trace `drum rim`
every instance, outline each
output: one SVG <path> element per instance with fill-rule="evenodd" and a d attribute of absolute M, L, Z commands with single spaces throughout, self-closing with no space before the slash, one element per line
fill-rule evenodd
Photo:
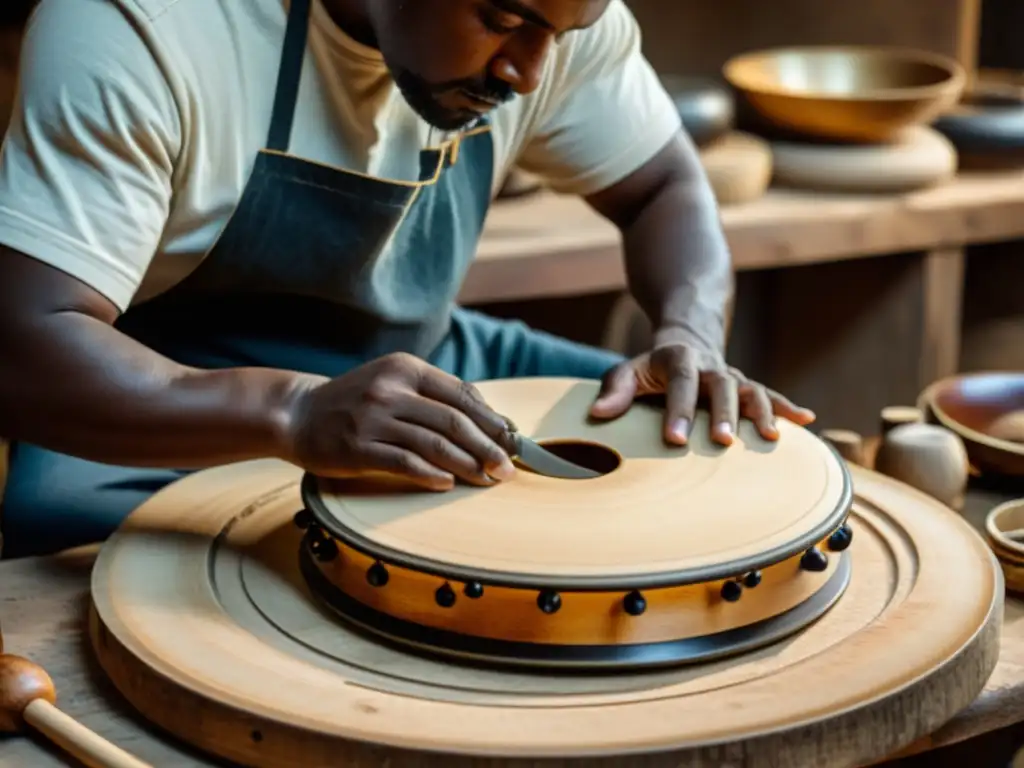
<path fill-rule="evenodd" d="M 853 482 L 849 468 L 833 446 L 815 434 L 816 438 L 838 464 L 842 478 L 841 494 L 835 508 L 816 526 L 788 543 L 762 553 L 721 563 L 682 570 L 647 573 L 633 577 L 555 576 L 547 577 L 463 566 L 407 553 L 375 542 L 350 528 L 332 516 L 319 494 L 320 477 L 304 471 L 300 487 L 300 496 L 314 523 L 340 542 L 368 557 L 389 565 L 460 583 L 477 582 L 487 585 L 517 589 L 600 592 L 677 587 L 718 581 L 765 568 L 796 556 L 819 544 L 840 527 L 848 516 L 853 500 Z"/>
<path fill-rule="evenodd" d="M 318 603 L 350 625 L 390 643 L 418 653 L 508 668 L 542 670 L 590 670 L 647 672 L 659 669 L 718 662 L 740 654 L 752 652 L 795 635 L 826 615 L 844 595 L 852 578 L 853 565 L 848 553 L 841 553 L 837 568 L 819 588 L 804 601 L 777 614 L 748 624 L 699 636 L 661 641 L 629 644 L 599 643 L 588 645 L 516 641 L 482 637 L 447 629 L 432 627 L 394 616 L 364 603 L 346 593 L 325 575 L 305 546 L 300 555 L 300 571 Z"/>

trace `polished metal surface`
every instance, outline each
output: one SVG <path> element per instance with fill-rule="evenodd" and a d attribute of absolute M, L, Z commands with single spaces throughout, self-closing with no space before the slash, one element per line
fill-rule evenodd
<path fill-rule="evenodd" d="M 723 71 L 726 79 L 758 114 L 777 127 L 799 132 L 813 138 L 855 141 L 884 141 L 892 138 L 901 130 L 911 125 L 927 124 L 958 101 L 967 79 L 963 67 L 954 60 L 930 52 L 898 48 L 845 46 L 813 46 L 767 50 L 740 55 L 727 62 Z"/>
<path fill-rule="evenodd" d="M 685 129 L 697 146 L 705 147 L 726 134 L 733 127 L 735 116 L 735 106 L 733 96 L 726 85 L 711 78 L 675 75 L 663 75 L 661 79 L 664 87 L 676 106 Z"/>
<path fill-rule="evenodd" d="M 513 434 L 516 449 L 514 458 L 525 467 L 538 474 L 565 479 L 591 479 L 601 476 L 601 473 L 578 465 L 562 458 L 549 451 L 534 441 L 517 432 Z"/>
<path fill-rule="evenodd" d="M 950 69 L 929 60 L 878 51 L 851 49 L 823 50 L 817 51 L 794 49 L 750 57 L 743 66 L 743 75 L 747 80 L 748 85 L 767 90 L 773 90 L 818 97 L 839 96 L 854 97 L 862 99 L 887 98 L 918 89 L 928 89 L 945 84 L 951 77 Z"/>
<path fill-rule="evenodd" d="M 1024 88 L 1010 84 L 978 82 L 965 94 L 960 103 L 948 110 L 932 126 L 948 138 L 961 153 L 998 154 L 1024 151 Z"/>

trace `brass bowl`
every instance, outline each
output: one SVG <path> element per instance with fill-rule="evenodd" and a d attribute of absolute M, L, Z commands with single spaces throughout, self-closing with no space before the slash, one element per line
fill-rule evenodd
<path fill-rule="evenodd" d="M 1024 477 L 1024 373 L 1012 372 L 985 372 L 958 375 L 934 383 L 921 394 L 918 404 L 928 420 L 942 425 L 959 435 L 964 442 L 971 464 L 983 474 Z"/>
<path fill-rule="evenodd" d="M 900 130 L 912 125 L 929 123 L 958 102 L 966 81 L 965 69 L 955 60 L 930 52 L 899 48 L 852 46 L 809 46 L 765 50 L 740 55 L 728 61 L 722 70 L 725 78 L 756 113 L 776 127 L 815 138 L 835 141 L 878 142 L 893 139 Z"/>

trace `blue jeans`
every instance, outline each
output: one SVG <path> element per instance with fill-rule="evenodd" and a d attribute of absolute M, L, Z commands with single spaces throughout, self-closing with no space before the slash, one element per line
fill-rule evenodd
<path fill-rule="evenodd" d="M 11 558 L 45 554 L 106 539 L 134 509 L 155 492 L 188 473 L 180 470 L 120 467 L 88 461 L 23 443 L 12 445 L 8 480 L 3 503 L 4 558 Z M 433 364 L 467 381 L 536 376 L 564 376 L 599 380 L 608 369 L 622 360 L 617 354 L 575 343 L 529 328 L 517 321 L 499 321 L 468 310 L 457 310 L 451 332 L 429 359 Z"/>

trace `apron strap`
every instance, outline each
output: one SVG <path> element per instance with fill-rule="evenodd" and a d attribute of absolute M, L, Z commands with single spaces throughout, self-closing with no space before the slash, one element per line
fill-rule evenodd
<path fill-rule="evenodd" d="M 291 0 L 279 71 L 267 144 L 267 149 L 284 153 L 288 150 L 307 43 L 311 0 Z"/>

